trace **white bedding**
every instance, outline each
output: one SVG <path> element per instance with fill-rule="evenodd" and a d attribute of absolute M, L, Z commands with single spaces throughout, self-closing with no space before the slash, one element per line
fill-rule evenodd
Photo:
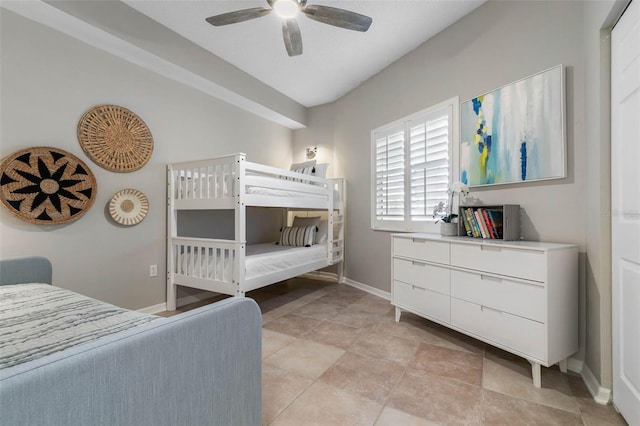
<path fill-rule="evenodd" d="M 327 258 L 327 244 L 315 244 L 310 247 L 303 247 L 281 246 L 274 243 L 247 245 L 245 252 L 245 276 L 247 280 L 271 273 L 289 269 L 293 267 L 317 261 Z M 209 249 L 207 255 L 203 251 L 196 253 L 197 259 L 192 259 L 191 254 L 180 254 L 178 273 L 229 282 L 232 278 L 233 270 L 233 256 L 223 255 L 219 252 L 214 257 L 213 250 Z"/>
<path fill-rule="evenodd" d="M 246 278 L 249 279 L 275 272 L 289 269 L 296 266 L 321 260 L 327 258 L 327 244 L 315 244 L 310 247 L 297 247 L 276 245 L 272 243 L 263 244 L 248 245 L 246 249 Z"/>

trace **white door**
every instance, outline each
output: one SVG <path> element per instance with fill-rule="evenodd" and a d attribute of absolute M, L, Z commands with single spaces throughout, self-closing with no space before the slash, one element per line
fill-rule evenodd
<path fill-rule="evenodd" d="M 630 425 L 640 425 L 640 0 L 634 0 L 627 9 L 612 31 L 612 231 L 613 361 L 613 402 Z"/>

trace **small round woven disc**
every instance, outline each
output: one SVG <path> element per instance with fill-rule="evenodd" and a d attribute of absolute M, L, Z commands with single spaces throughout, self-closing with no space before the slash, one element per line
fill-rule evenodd
<path fill-rule="evenodd" d="M 28 222 L 37 224 L 54 225 L 74 221 L 86 213 L 94 202 L 97 192 L 97 184 L 93 174 L 86 164 L 72 154 L 60 149 L 49 147 L 35 147 L 22 150 L 5 157 L 0 164 L 0 201 L 11 213 Z"/>
<path fill-rule="evenodd" d="M 129 226 L 139 224 L 146 216 L 149 209 L 149 203 L 147 197 L 140 191 L 133 189 L 124 189 L 113 195 L 109 204 L 109 212 L 113 220 L 119 224 Z"/>
<path fill-rule="evenodd" d="M 153 151 L 153 139 L 150 131 L 144 121 L 134 113 L 126 108 L 114 105 L 99 105 L 90 110 L 83 115 L 78 124 L 77 134 L 80 145 L 86 154 L 98 165 L 110 171 L 117 172 L 131 172 L 142 168 L 149 160 Z"/>

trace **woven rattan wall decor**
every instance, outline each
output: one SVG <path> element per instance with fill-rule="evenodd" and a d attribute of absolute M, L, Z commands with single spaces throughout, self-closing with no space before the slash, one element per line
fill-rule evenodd
<path fill-rule="evenodd" d="M 4 158 L 0 164 L 0 201 L 11 213 L 28 222 L 37 224 L 52 225 L 62 224 L 76 220 L 85 214 L 93 204 L 97 193 L 97 184 L 93 174 L 86 164 L 72 154 L 60 149 L 49 147 L 33 147 L 16 152 Z"/>
<path fill-rule="evenodd" d="M 142 168 L 149 160 L 153 151 L 153 139 L 149 129 L 142 119 L 126 108 L 114 105 L 99 105 L 90 110 L 83 115 L 78 124 L 77 134 L 80 145 L 86 154 L 98 165 L 110 171 L 117 172 L 131 172 Z"/>
<path fill-rule="evenodd" d="M 149 203 L 147 197 L 139 190 L 129 188 L 120 191 L 113 195 L 109 203 L 109 213 L 113 220 L 119 224 L 127 226 L 135 225 L 141 222 L 147 215 L 149 208 Z"/>

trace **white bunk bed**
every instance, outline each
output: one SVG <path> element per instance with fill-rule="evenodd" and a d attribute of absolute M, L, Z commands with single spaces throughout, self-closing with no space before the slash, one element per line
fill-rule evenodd
<path fill-rule="evenodd" d="M 327 179 L 245 161 L 245 154 L 240 153 L 206 160 L 169 164 L 167 172 L 168 185 L 167 310 L 176 310 L 176 289 L 178 285 L 241 297 L 247 292 L 258 288 L 332 265 L 337 265 L 338 282 L 343 282 L 344 224 L 344 179 Z M 277 207 L 292 210 L 324 212 L 327 219 L 327 242 L 309 247 L 293 247 L 270 244 L 246 245 L 246 211 L 247 207 Z M 235 236 L 233 240 L 182 237 L 177 235 L 178 213 L 182 210 L 235 210 Z"/>

